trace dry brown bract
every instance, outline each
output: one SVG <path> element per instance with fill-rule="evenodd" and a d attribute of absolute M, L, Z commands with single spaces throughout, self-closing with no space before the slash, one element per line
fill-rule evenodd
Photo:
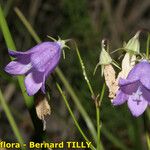
<path fill-rule="evenodd" d="M 116 73 L 114 69 L 111 64 L 105 65 L 104 68 L 104 74 L 106 85 L 108 86 L 109 90 L 109 98 L 114 99 L 116 95 L 116 93 L 119 88 L 118 84 L 119 78 L 123 78 L 125 79 L 128 75 L 128 74 L 132 68 L 133 68 L 135 64 L 136 57 L 137 56 L 133 55 L 131 57 L 129 53 L 126 53 L 122 61 L 122 69 L 120 73 L 118 75 L 116 79 Z"/>
<path fill-rule="evenodd" d="M 126 53 L 122 61 L 122 69 L 120 73 L 118 74 L 117 81 L 117 83 L 120 77 L 125 79 L 125 77 L 126 79 L 130 71 L 134 66 L 135 65 L 136 57 L 135 55 L 130 56 L 130 54 L 128 53 Z"/>
<path fill-rule="evenodd" d="M 111 64 L 107 64 L 109 65 L 105 65 L 104 68 L 104 74 L 106 85 L 108 86 L 109 90 L 109 97 L 112 98 L 116 95 L 113 94 L 115 94 L 115 90 L 117 85 L 116 84 L 116 75 L 114 74 L 116 74 L 114 69 Z"/>
<path fill-rule="evenodd" d="M 36 101 L 35 99 L 36 107 L 36 112 L 39 119 L 43 121 L 43 130 L 47 129 L 46 128 L 46 123 L 45 118 L 46 116 L 51 114 L 51 109 L 46 96 L 44 94 L 40 93 L 39 92 L 36 96 Z"/>

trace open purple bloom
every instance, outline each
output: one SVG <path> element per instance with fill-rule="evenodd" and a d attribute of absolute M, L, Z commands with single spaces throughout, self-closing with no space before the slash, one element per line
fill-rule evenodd
<path fill-rule="evenodd" d="M 132 115 L 137 117 L 142 114 L 150 103 L 150 63 L 146 60 L 144 60 L 142 61 L 136 65 L 135 66 L 129 73 L 127 77 L 127 79 L 120 79 L 119 82 L 119 89 L 117 93 L 116 98 L 112 101 L 113 105 L 120 105 L 127 101 L 128 106 L 132 114 Z"/>
<path fill-rule="evenodd" d="M 54 42 L 43 42 L 37 45 L 25 52 L 18 52 L 9 50 L 9 55 L 15 58 L 16 59 L 12 61 L 5 67 L 5 71 L 10 74 L 15 75 L 23 75 L 27 76 L 25 78 L 24 84 L 25 83 L 26 90 L 29 96 L 34 95 L 40 88 L 44 94 L 45 92 L 45 81 L 48 76 L 55 68 L 58 64 L 61 56 L 61 50 L 65 45 L 64 41 L 59 41 L 61 40 Z"/>

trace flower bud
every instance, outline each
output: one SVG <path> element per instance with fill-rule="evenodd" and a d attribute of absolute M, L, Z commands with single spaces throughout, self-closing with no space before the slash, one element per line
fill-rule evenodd
<path fill-rule="evenodd" d="M 112 60 L 110 56 L 106 50 L 105 49 L 106 45 L 105 44 L 105 40 L 102 40 L 102 47 L 101 45 L 102 49 L 102 50 L 100 54 L 99 61 L 95 68 L 94 73 L 94 75 L 96 71 L 99 66 L 101 65 L 101 71 L 103 77 L 104 66 L 107 65 L 111 64 L 112 62 Z"/>
<path fill-rule="evenodd" d="M 139 35 L 141 31 L 139 31 L 134 35 L 136 36 L 132 37 L 124 47 L 127 51 L 127 52 L 131 53 L 135 53 L 133 54 L 138 53 L 140 52 L 140 48 Z"/>
<path fill-rule="evenodd" d="M 105 46 L 104 42 L 106 41 L 102 40 L 102 50 L 100 54 L 99 63 L 101 65 L 107 65 L 111 63 L 112 61 L 111 57 L 110 56 L 106 50 L 105 51 Z"/>

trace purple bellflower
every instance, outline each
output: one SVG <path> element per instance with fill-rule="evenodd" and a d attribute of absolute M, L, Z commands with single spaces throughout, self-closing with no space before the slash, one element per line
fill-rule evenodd
<path fill-rule="evenodd" d="M 120 105 L 126 102 L 127 101 L 128 106 L 133 116 L 137 117 L 141 115 L 144 112 L 148 105 L 150 105 L 150 63 L 146 60 L 144 60 L 142 61 L 136 65 L 134 67 L 129 73 L 126 79 L 119 78 L 119 89 L 116 96 L 114 100 L 112 101 L 113 105 Z"/>
<path fill-rule="evenodd" d="M 25 75 L 25 79 L 24 81 L 26 89 L 28 95 L 31 96 L 38 92 L 38 91 L 40 88 L 42 92 L 45 93 L 45 81 L 49 74 L 51 74 L 58 64 L 60 60 L 61 54 L 63 48 L 66 47 L 65 42 L 65 41 L 59 39 L 58 41 L 50 42 L 43 42 L 37 45 L 25 52 L 18 52 L 10 50 L 9 51 L 9 55 L 15 58 L 16 59 L 12 61 L 5 67 L 5 71 L 10 74 L 15 75 Z"/>

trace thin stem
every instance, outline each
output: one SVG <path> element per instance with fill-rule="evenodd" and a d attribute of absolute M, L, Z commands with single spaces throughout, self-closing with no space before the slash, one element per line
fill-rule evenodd
<path fill-rule="evenodd" d="M 85 110 L 78 97 L 69 83 L 66 79 L 61 70 L 57 67 L 56 70 L 57 75 L 58 75 L 66 89 L 74 101 L 74 102 L 76 105 L 78 109 L 86 123 L 86 124 L 89 129 L 89 130 L 91 133 L 95 142 L 96 142 L 96 132 L 91 119 L 90 118 L 88 114 Z"/>
<path fill-rule="evenodd" d="M 148 150 L 150 150 L 150 137 L 147 131 L 146 136 L 147 144 Z"/>
<path fill-rule="evenodd" d="M 96 106 L 96 110 L 97 124 L 97 150 L 100 150 L 100 127 L 101 129 L 100 124 L 100 111 L 99 106 Z"/>
<path fill-rule="evenodd" d="M 75 46 L 75 50 L 76 50 L 79 61 L 82 69 L 84 78 L 87 83 L 89 89 L 91 93 L 92 98 L 94 96 L 94 92 L 92 88 L 91 84 L 88 78 L 85 68 L 85 66 L 81 57 L 79 50 L 75 41 L 74 42 Z"/>
<path fill-rule="evenodd" d="M 100 138 L 101 125 L 100 122 L 100 109 L 101 103 L 103 99 L 105 91 L 105 86 L 106 88 L 105 84 L 105 82 L 102 87 L 101 93 L 100 96 L 100 100 L 99 101 L 97 100 L 96 110 L 97 122 L 97 149 L 100 150 L 98 149 L 103 149 L 103 148 Z"/>
<path fill-rule="evenodd" d="M 91 93 L 91 97 L 94 98 L 95 102 L 96 109 L 96 113 L 97 127 L 97 150 L 103 149 L 103 148 L 100 138 L 100 110 L 99 103 L 96 97 L 95 96 L 93 89 L 87 75 L 85 68 L 85 66 L 81 57 L 79 50 L 75 41 L 74 40 L 75 46 L 75 47 L 78 57 L 83 73 L 84 78 L 87 83 L 89 89 Z M 104 91 L 104 86 L 101 94 L 101 100 L 103 99 Z"/>
<path fill-rule="evenodd" d="M 74 102 L 76 105 L 78 109 L 85 121 L 90 132 L 93 137 L 93 138 L 96 142 L 96 132 L 92 121 L 85 110 L 80 101 L 78 97 L 74 91 L 72 87 L 67 80 L 60 69 L 57 66 L 56 70 L 55 70 L 60 79 L 64 85 L 66 89 L 74 101 Z M 18 16 L 29 32 L 30 34 L 37 43 L 41 42 L 40 38 L 39 37 L 36 33 L 31 25 L 24 16 L 20 10 L 16 11 L 16 8 L 15 11 Z M 20 14 L 22 15 L 19 15 Z"/>
<path fill-rule="evenodd" d="M 5 39 L 6 44 L 9 50 L 10 49 L 16 50 L 15 44 L 14 43 L 10 32 L 6 21 L 4 17 L 3 12 L 1 6 L 0 7 L 0 24 L 3 34 L 3 35 Z M 31 100 L 32 98 L 26 95 L 25 88 L 23 84 L 23 77 L 18 77 L 19 84 L 21 88 L 23 95 L 25 99 L 25 101 L 28 107 L 32 107 L 33 101 Z"/>
<path fill-rule="evenodd" d="M 97 127 L 97 150 L 103 149 L 103 148 L 100 138 L 100 109 L 97 98 L 96 98 L 92 87 L 87 75 L 85 68 L 85 66 L 81 57 L 79 50 L 75 41 L 74 40 L 75 46 L 75 47 L 79 61 L 81 66 L 84 78 L 86 82 L 91 93 L 91 97 L 94 98 L 95 102 L 96 109 L 96 113 Z M 105 94 L 101 93 L 102 94 L 103 94 L 101 98 L 103 98 L 103 95 Z"/>
<path fill-rule="evenodd" d="M 37 36 L 35 32 L 32 28 L 33 27 L 29 27 L 31 26 L 29 22 L 27 21 L 25 17 L 17 7 L 14 8 L 14 9 L 19 18 L 20 18 L 25 26 L 27 27 L 29 28 L 27 28 L 29 32 L 32 36 L 34 40 L 38 43 L 42 42 L 41 41 L 39 37 Z"/>
<path fill-rule="evenodd" d="M 72 118 L 76 126 L 83 137 L 88 143 L 89 141 L 86 135 L 85 135 L 78 122 L 76 119 L 76 118 L 73 113 L 71 109 L 67 99 L 66 98 L 65 94 L 63 92 L 59 84 L 57 82 L 56 85 L 59 91 L 62 96 L 65 103 Z M 96 149 L 94 147 L 91 143 L 91 149 L 94 150 Z"/>
<path fill-rule="evenodd" d="M 150 44 L 150 33 L 148 33 L 148 35 L 146 47 L 146 54 L 147 58 L 149 58 L 149 54 Z"/>
<path fill-rule="evenodd" d="M 99 100 L 100 106 L 103 99 L 106 87 L 106 86 L 105 82 L 102 87 L 101 93 L 100 96 L 100 102 Z"/>
<path fill-rule="evenodd" d="M 16 137 L 19 143 L 22 145 L 24 144 L 24 141 L 20 133 L 16 123 L 13 117 L 7 104 L 5 100 L 1 91 L 1 88 L 0 91 L 0 103 L 2 107 L 3 108 L 9 122 L 14 133 L 14 134 Z M 23 150 L 27 150 L 25 148 L 21 148 Z"/>
<path fill-rule="evenodd" d="M 38 133 L 39 138 L 41 138 L 43 134 L 42 122 L 37 118 L 34 104 L 34 100 L 33 97 L 29 97 L 26 92 L 26 90 L 24 84 L 24 77 L 20 76 L 18 77 L 17 77 L 19 84 L 20 87 L 24 98 L 25 103 L 28 109 L 33 123 L 36 131 L 36 133 Z M 5 19 L 2 8 L 1 7 L 0 5 L 0 26 L 2 30 L 5 41 L 8 48 L 8 49 L 15 50 L 16 50 L 15 44 L 12 38 L 11 34 L 9 30 L 9 28 Z"/>
<path fill-rule="evenodd" d="M 7 47 L 11 49 L 16 49 L 15 45 L 12 39 L 10 32 L 8 28 L 7 23 L 4 17 L 3 11 L 1 7 L 1 4 L 0 7 L 0 24 L 3 34 L 4 38 L 7 39 Z"/>

